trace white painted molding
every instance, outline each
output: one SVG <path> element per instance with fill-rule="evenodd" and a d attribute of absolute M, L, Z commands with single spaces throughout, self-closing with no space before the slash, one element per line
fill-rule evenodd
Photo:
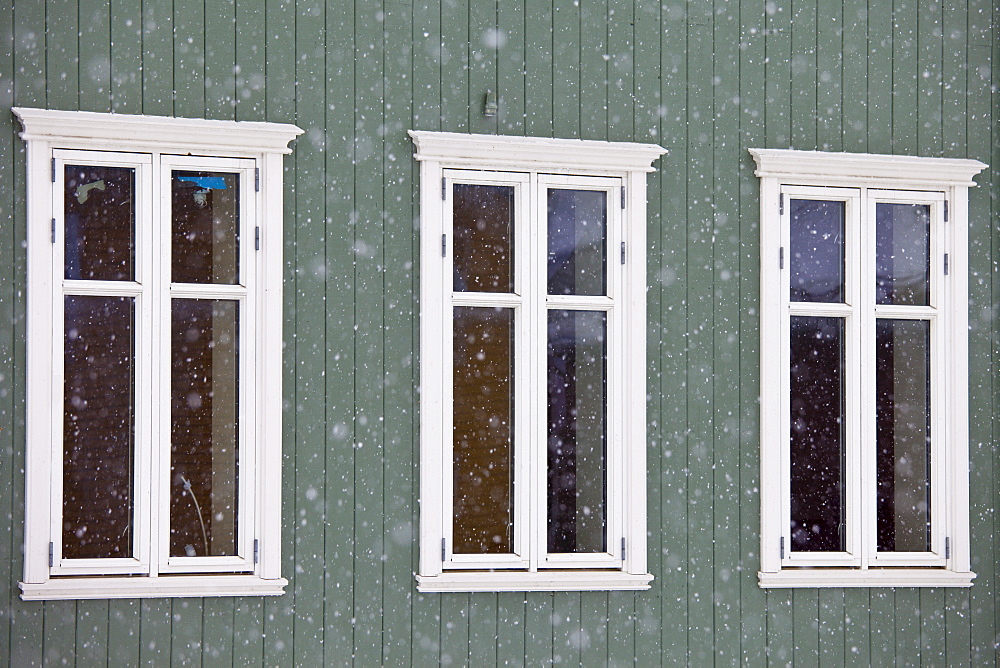
<path fill-rule="evenodd" d="M 194 119 L 15 107 L 11 109 L 23 126 L 22 139 L 48 142 L 63 148 L 84 148 L 108 150 L 120 150 L 122 146 L 128 146 L 130 150 L 190 153 L 201 155 L 224 155 L 257 153 L 291 153 L 288 143 L 304 131 L 294 125 L 262 122 Z"/>
<path fill-rule="evenodd" d="M 516 592 L 539 591 L 606 591 L 647 590 L 653 578 L 652 574 L 632 574 L 619 572 L 581 571 L 540 571 L 531 573 L 497 572 L 463 573 L 445 573 L 434 576 L 417 575 L 418 591 L 425 592 Z"/>
<path fill-rule="evenodd" d="M 652 162 L 668 151 L 658 145 L 624 142 L 469 134 L 409 130 L 416 147 L 415 158 L 419 161 L 438 161 L 444 168 L 456 166 L 468 167 L 471 161 L 479 169 L 495 168 L 516 171 L 536 171 L 543 170 L 576 173 L 592 173 L 596 170 L 602 174 L 618 171 L 632 171 L 653 172 Z"/>
<path fill-rule="evenodd" d="M 776 573 L 758 572 L 759 584 L 761 588 L 879 587 L 971 587 L 976 573 L 966 573 L 935 569 L 895 569 L 880 569 L 857 570 L 837 569 L 786 569 Z"/>
<path fill-rule="evenodd" d="M 973 177 L 988 166 L 976 160 L 853 153 L 840 153 L 783 149 L 752 149 L 748 149 L 757 164 L 755 176 L 776 178 L 785 184 L 801 183 L 815 185 L 864 185 L 868 187 L 915 187 L 974 186 Z"/>
<path fill-rule="evenodd" d="M 163 576 L 152 578 L 123 577 L 73 578 L 56 578 L 40 584 L 19 583 L 22 601 L 53 600 L 98 600 L 130 598 L 230 597 L 235 596 L 275 596 L 283 594 L 288 582 L 285 578 L 265 579 L 251 575 L 234 575 L 214 576 L 197 575 L 193 576 Z"/>

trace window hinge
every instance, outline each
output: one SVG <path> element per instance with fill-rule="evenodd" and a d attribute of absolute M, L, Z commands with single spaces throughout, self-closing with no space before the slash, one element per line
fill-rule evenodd
<path fill-rule="evenodd" d="M 944 275 L 949 275 L 949 268 L 950 270 L 949 261 L 949 254 L 945 252 L 944 257 L 944 265 L 943 267 L 944 271 Z"/>
<path fill-rule="evenodd" d="M 779 269 L 783 269 L 784 267 L 784 249 L 783 247 L 779 247 Z"/>
<path fill-rule="evenodd" d="M 948 559 L 950 558 L 950 539 L 949 537 L 945 537 L 945 558 Z"/>
<path fill-rule="evenodd" d="M 441 246 L 442 257 L 446 257 L 447 245 L 447 235 L 442 233 Z"/>
<path fill-rule="evenodd" d="M 783 559 L 785 558 L 785 538 L 781 536 L 780 541 L 780 558 Z"/>
<path fill-rule="evenodd" d="M 49 542 L 49 567 L 54 567 L 54 546 L 53 542 Z"/>
<path fill-rule="evenodd" d="M 56 182 L 56 159 L 52 157 L 51 162 L 51 182 L 54 183 Z"/>
<path fill-rule="evenodd" d="M 621 242 L 621 263 L 623 266 L 626 262 L 626 246 L 625 242 Z"/>
<path fill-rule="evenodd" d="M 943 214 L 944 222 L 949 222 L 949 204 L 948 200 L 944 200 L 943 205 Z"/>
<path fill-rule="evenodd" d="M 56 243 L 56 219 L 52 217 L 51 222 L 51 243 L 54 244 Z"/>
<path fill-rule="evenodd" d="M 779 197 L 779 215 L 784 215 L 784 194 L 780 192 Z"/>
<path fill-rule="evenodd" d="M 443 176 L 442 178 L 441 185 L 441 191 L 442 201 L 446 200 L 446 195 L 447 191 L 446 186 L 446 180 Z"/>
<path fill-rule="evenodd" d="M 253 554 L 253 563 L 255 564 L 259 563 L 259 539 L 254 539 Z"/>
<path fill-rule="evenodd" d="M 255 168 L 255 191 L 258 192 L 260 191 L 260 172 L 259 168 Z"/>
<path fill-rule="evenodd" d="M 621 542 L 621 558 L 623 562 L 625 561 L 626 557 L 626 541 L 625 537 L 622 537 Z"/>
<path fill-rule="evenodd" d="M 256 225 L 255 230 L 255 236 L 254 238 L 255 250 L 258 251 L 260 250 L 260 227 Z"/>
<path fill-rule="evenodd" d="M 441 544 L 441 557 L 442 561 L 446 561 L 446 539 L 442 537 Z"/>
<path fill-rule="evenodd" d="M 621 205 L 621 209 L 625 210 L 626 206 L 626 190 L 625 186 L 621 186 L 620 191 Z"/>

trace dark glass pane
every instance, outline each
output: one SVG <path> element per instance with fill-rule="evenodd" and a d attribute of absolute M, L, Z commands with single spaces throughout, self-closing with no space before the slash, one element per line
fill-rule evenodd
<path fill-rule="evenodd" d="M 606 234 L 607 220 L 606 203 L 607 193 L 602 191 L 568 190 L 549 188 L 547 201 L 548 221 L 548 293 L 555 295 L 602 295 L 606 293 Z"/>
<path fill-rule="evenodd" d="M 606 551 L 606 467 L 607 401 L 606 314 L 602 312 L 548 310 L 548 513 L 547 548 L 550 553 L 593 553 Z"/>
<path fill-rule="evenodd" d="M 134 300 L 128 297 L 66 296 L 64 300 L 65 316 L 63 455 L 62 555 L 70 559 L 133 557 L 133 541 L 135 394 Z"/>
<path fill-rule="evenodd" d="M 792 316 L 790 320 L 790 395 L 791 537 L 792 549 L 798 551 L 844 551 L 844 519 L 843 480 L 845 449 L 844 438 L 844 322 L 841 318 Z"/>
<path fill-rule="evenodd" d="M 172 270 L 172 281 L 180 283 L 210 283 L 235 284 L 239 282 L 239 175 L 234 173 L 214 172 L 174 171 L 171 178 L 172 216 L 171 238 Z"/>
<path fill-rule="evenodd" d="M 806 302 L 844 302 L 845 279 L 844 245 L 845 239 L 845 203 L 840 201 L 819 201 L 790 198 L 790 300 Z"/>
<path fill-rule="evenodd" d="M 512 293 L 514 289 L 514 258 L 513 251 L 514 229 L 514 188 L 510 186 L 455 184 L 453 188 L 453 210 L 454 256 L 453 290 L 457 292 L 489 292 Z"/>
<path fill-rule="evenodd" d="M 170 556 L 227 556 L 236 554 L 238 467 L 238 304 L 234 301 L 215 300 L 173 299 L 172 304 L 171 356 L 171 413 Z"/>
<path fill-rule="evenodd" d="M 499 554 L 513 552 L 513 420 L 514 310 L 507 308 L 454 307 L 453 431 L 453 514 L 453 552 L 457 554 Z"/>
<path fill-rule="evenodd" d="M 64 169 L 65 277 L 71 280 L 134 280 L 135 232 L 135 172 L 134 168 L 81 165 L 66 165 Z"/>
<path fill-rule="evenodd" d="M 920 320 L 898 320 L 878 319 L 876 327 L 877 513 L 878 551 L 899 551 L 923 552 L 930 549 L 930 374 L 929 322 Z"/>
<path fill-rule="evenodd" d="M 930 275 L 930 207 L 926 205 L 876 203 L 876 280 L 877 304 L 929 305 Z"/>

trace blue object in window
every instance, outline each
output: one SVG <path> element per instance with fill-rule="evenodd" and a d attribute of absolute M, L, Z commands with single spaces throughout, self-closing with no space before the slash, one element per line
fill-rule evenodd
<path fill-rule="evenodd" d="M 203 189 L 220 190 L 228 189 L 227 188 L 224 177 L 179 177 L 181 181 L 192 183 Z"/>

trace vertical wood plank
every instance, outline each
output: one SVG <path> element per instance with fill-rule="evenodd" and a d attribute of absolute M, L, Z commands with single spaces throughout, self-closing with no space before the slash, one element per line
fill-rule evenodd
<path fill-rule="evenodd" d="M 944 619 L 945 598 L 943 589 L 925 588 L 919 590 L 920 616 L 920 654 L 921 662 L 925 665 L 945 665 L 946 654 L 945 650 L 946 642 Z"/>
<path fill-rule="evenodd" d="M 44 53 L 46 76 L 46 102 L 56 108 L 74 110 L 79 109 L 81 90 L 79 74 L 81 69 L 78 13 L 75 8 L 67 8 L 54 0 L 46 0 L 42 7 L 42 13 L 45 23 L 45 38 L 46 48 Z"/>
<path fill-rule="evenodd" d="M 107 0 L 79 0 L 79 108 L 87 111 L 106 112 L 111 111 L 112 82 L 111 77 L 111 27 L 110 6 Z"/>
<path fill-rule="evenodd" d="M 262 120 L 265 115 L 265 97 L 264 93 L 266 40 L 264 0 L 239 0 L 236 4 L 236 67 L 234 71 L 237 100 L 235 118 L 239 120 Z"/>
<path fill-rule="evenodd" d="M 140 604 L 139 632 L 140 638 L 140 663 L 147 665 L 169 665 L 171 660 L 171 601 L 167 599 L 143 599 Z"/>
<path fill-rule="evenodd" d="M 553 651 L 553 664 L 580 665 L 581 661 L 580 646 L 581 632 L 581 622 L 580 613 L 581 600 L 579 592 L 554 592 L 553 597 L 553 603 L 554 613 L 552 619 Z"/>
<path fill-rule="evenodd" d="M 554 136 L 565 138 L 579 138 L 581 118 L 581 49 L 580 5 L 572 0 L 553 0 L 552 21 L 552 119 Z"/>
<path fill-rule="evenodd" d="M 823 588 L 818 591 L 819 603 L 818 629 L 819 633 L 819 644 L 818 648 L 820 665 L 838 666 L 847 664 L 847 656 L 845 656 L 845 594 L 843 589 L 831 588 Z"/>
<path fill-rule="evenodd" d="M 554 77 L 553 66 L 553 52 L 554 18 L 551 0 L 524 0 L 525 6 L 525 102 L 525 134 L 529 136 L 550 137 L 553 132 Z"/>
<path fill-rule="evenodd" d="M 76 623 L 77 601 L 50 601 L 43 604 L 45 608 L 43 634 L 34 641 L 39 641 L 43 648 L 44 665 L 48 666 L 63 665 L 74 665 L 76 661 Z"/>
<path fill-rule="evenodd" d="M 485 100 L 487 91 L 498 94 L 498 46 L 500 39 L 497 22 L 498 9 L 496 0 L 481 0 L 469 3 L 469 58 L 468 63 L 469 91 L 469 132 L 481 134 L 496 134 L 498 127 L 498 116 L 487 117 L 484 113 Z"/>
<path fill-rule="evenodd" d="M 394 417 L 385 421 L 386 454 L 384 458 L 385 500 L 383 609 L 391 612 L 390 622 L 384 624 L 382 662 L 387 665 L 404 665 L 411 662 L 410 652 L 412 616 L 411 593 L 414 589 L 413 566 L 418 556 L 414 537 L 418 535 L 413 515 L 416 483 L 412 473 L 415 467 L 414 448 L 416 441 L 415 351 L 418 346 L 415 296 L 419 290 L 413 260 L 419 253 L 419 235 L 415 227 L 414 183 L 417 169 L 410 157 L 413 145 L 406 134 L 412 111 L 412 90 L 410 81 L 414 59 L 408 39 L 412 31 L 412 16 L 408 5 L 392 3 L 385 6 L 385 31 L 388 38 L 385 50 L 385 87 L 383 112 L 385 132 L 382 160 L 384 165 L 385 257 L 385 369 L 383 377 L 385 415 Z"/>
<path fill-rule="evenodd" d="M 168 116 L 174 114 L 173 98 L 174 63 L 173 42 L 173 6 L 171 0 L 144 0 L 142 4 L 142 50 L 141 59 L 142 81 L 142 102 L 141 113 Z"/>
<path fill-rule="evenodd" d="M 202 661 L 202 647 L 204 603 L 205 599 L 187 598 L 169 599 L 170 614 L 167 622 L 170 628 L 169 647 L 169 666 L 200 666 Z"/>
<path fill-rule="evenodd" d="M 816 59 L 817 81 L 816 93 L 817 107 L 817 123 L 816 146 L 820 150 L 841 151 L 843 147 L 843 117 L 842 113 L 844 62 L 844 3 L 817 2 L 816 37 Z"/>
<path fill-rule="evenodd" d="M 917 665 L 921 663 L 921 617 L 923 613 L 920 607 L 920 601 L 919 590 L 914 588 L 897 588 L 894 593 L 895 599 L 895 648 L 894 659 L 897 665 Z"/>
<path fill-rule="evenodd" d="M 609 596 L 608 592 L 581 592 L 580 597 L 580 626 L 578 638 L 580 665 L 585 666 L 595 666 L 606 665 L 609 660 Z M 642 664 L 642 658 L 637 655 L 636 662 Z M 647 647 L 646 650 L 655 650 L 655 647 Z"/>
<path fill-rule="evenodd" d="M 213 0 L 208 6 L 205 17 L 204 59 L 205 85 L 205 114 L 207 118 L 222 119 L 235 119 L 235 110 L 237 102 L 236 77 L 236 0 Z"/>
<path fill-rule="evenodd" d="M 844 593 L 845 609 L 844 621 L 845 625 L 845 654 L 849 662 L 858 665 L 870 665 L 871 655 L 869 600 L 869 590 L 861 588 L 847 588 Z"/>
<path fill-rule="evenodd" d="M 468 661 L 470 666 L 487 666 L 496 665 L 505 658 L 498 653 L 497 645 L 499 627 L 498 622 L 498 607 L 497 594 L 489 593 L 482 593 L 469 596 L 469 614 L 468 618 L 469 628 L 469 650 Z"/>
<path fill-rule="evenodd" d="M 766 656 L 767 666 L 782 666 L 791 665 L 793 660 L 793 650 L 795 646 L 795 637 L 793 633 L 793 593 L 788 590 L 767 590 L 766 599 L 767 612 L 766 631 L 767 641 Z"/>
<path fill-rule="evenodd" d="M 791 148 L 807 150 L 815 149 L 817 145 L 817 102 L 818 94 L 817 43 L 817 0 L 792 0 L 791 5 L 792 16 L 790 29 L 791 33 Z"/>
<path fill-rule="evenodd" d="M 174 0 L 173 7 L 174 46 L 173 53 L 174 58 L 173 71 L 174 113 L 186 117 L 204 118 L 205 109 L 205 0 Z"/>
<path fill-rule="evenodd" d="M 765 122 L 767 146 L 784 148 L 792 146 L 791 125 L 791 79 L 792 75 L 791 0 L 780 0 L 771 4 L 768 10 L 766 28 L 768 36 L 765 46 L 766 65 L 765 72 Z M 865 48 L 862 44 L 861 53 L 865 53 Z"/>
<path fill-rule="evenodd" d="M 140 659 L 140 620 L 141 606 L 139 598 L 109 601 L 108 642 L 108 652 L 107 663 L 109 667 L 125 667 L 137 665 Z"/>
<path fill-rule="evenodd" d="M 578 73 L 580 138 L 607 140 L 609 129 L 609 111 L 610 99 L 609 62 L 612 57 L 608 36 L 612 25 L 616 23 L 616 17 L 610 12 L 607 0 L 592 1 L 579 3 L 579 41 L 578 48 L 579 68 Z M 628 47 L 627 43 L 618 46 L 624 50 Z M 560 41 L 557 35 L 557 50 Z M 628 54 L 623 54 L 624 59 L 628 58 Z"/>
<path fill-rule="evenodd" d="M 524 665 L 526 624 L 525 623 L 526 595 L 522 593 L 506 592 L 498 594 L 497 634 L 496 643 L 496 649 L 498 661 L 502 661 L 509 665 Z"/>
<path fill-rule="evenodd" d="M 110 0 L 110 50 L 111 112 L 136 114 L 142 112 L 142 71 L 135 65 L 142 62 L 142 10 L 141 5 L 130 0 Z"/>
<path fill-rule="evenodd" d="M 658 9 L 654 3 L 636 3 L 631 0 L 607 0 L 607 18 L 608 44 L 606 58 L 608 62 L 606 95 L 607 101 L 607 123 L 606 138 L 613 141 L 650 140 L 646 133 L 636 130 L 636 117 L 642 105 L 653 105 L 656 101 L 648 98 L 656 89 L 652 80 L 646 76 L 650 73 L 646 63 L 655 63 L 659 56 L 650 48 L 652 34 L 642 28 L 651 28 L 650 13 Z M 646 49 L 640 52 L 638 44 L 640 37 L 645 41 Z M 642 78 L 646 78 L 645 86 L 637 87 Z"/>
<path fill-rule="evenodd" d="M 524 662 L 526 666 L 543 666 L 552 664 L 553 648 L 552 617 L 554 613 L 553 602 L 553 594 L 545 592 L 526 593 L 525 636 L 525 643 Z"/>
<path fill-rule="evenodd" d="M 919 107 L 918 88 L 918 70 L 919 64 L 917 42 L 917 32 L 918 12 L 914 0 L 895 0 L 892 15 L 892 72 L 891 76 L 892 106 L 892 153 L 910 155 L 915 154 L 918 134 L 918 123 L 917 112 Z"/>
<path fill-rule="evenodd" d="M 108 661 L 109 653 L 109 601 L 78 601 L 76 609 L 76 657 L 79 664 L 84 665 L 103 665 Z"/>
<path fill-rule="evenodd" d="M 893 590 L 885 588 L 872 588 L 869 592 L 870 659 L 874 665 L 886 665 L 893 662 L 893 657 L 895 653 L 895 628 L 894 623 L 895 615 Z"/>
<path fill-rule="evenodd" d="M 523 135 L 525 130 L 525 94 L 526 78 L 525 9 L 523 0 L 516 2 L 505 1 L 497 2 L 497 95 L 499 104 L 498 125 L 501 134 Z"/>
<path fill-rule="evenodd" d="M 204 605 L 203 636 L 202 641 L 203 651 L 202 662 L 203 666 L 233 666 L 235 651 L 235 598 L 205 598 Z"/>
<path fill-rule="evenodd" d="M 264 651 L 263 647 L 265 638 L 263 619 L 264 604 L 260 598 L 250 597 L 244 597 L 236 600 L 234 612 L 233 645 L 233 665 L 255 665 L 264 662 Z"/>
<path fill-rule="evenodd" d="M 818 589 L 793 589 L 792 596 L 793 663 L 797 665 L 819 665 L 819 600 Z"/>
<path fill-rule="evenodd" d="M 470 40 L 469 25 L 469 0 L 451 0 L 441 4 L 441 71 L 441 118 L 442 128 L 449 131 L 462 132 L 469 131 L 470 100 L 469 77 Z"/>
<path fill-rule="evenodd" d="M 842 97 L 843 151 L 865 152 L 868 147 L 867 81 L 868 4 L 866 0 L 844 0 L 843 7 L 844 34 L 843 39 L 843 90 L 852 92 Z"/>
<path fill-rule="evenodd" d="M 941 156 L 942 126 L 942 56 L 943 40 L 942 11 L 941 4 L 929 3 L 918 3 L 917 58 L 918 85 L 917 118 L 917 142 L 922 155 L 931 156 Z"/>
<path fill-rule="evenodd" d="M 892 153 L 892 64 L 893 44 L 892 21 L 892 0 L 877 0 L 870 3 L 868 12 L 867 91 L 868 151 L 874 153 Z"/>
<path fill-rule="evenodd" d="M 440 644 L 440 662 L 445 665 L 465 665 L 469 663 L 470 605 L 470 600 L 473 594 L 463 593 L 449 593 L 441 595 L 442 600 L 441 604 L 442 616 Z"/>
<path fill-rule="evenodd" d="M 636 595 L 632 592 L 608 592 L 608 656 L 609 664 L 614 666 L 629 665 L 633 663 L 636 652 L 635 639 L 635 623 Z"/>

